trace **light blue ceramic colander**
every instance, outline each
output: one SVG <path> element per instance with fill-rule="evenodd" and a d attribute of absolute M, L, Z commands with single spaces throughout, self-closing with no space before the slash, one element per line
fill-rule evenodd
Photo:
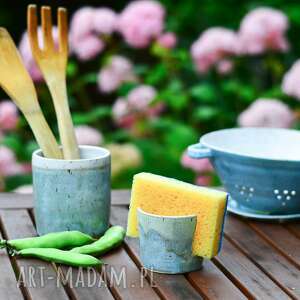
<path fill-rule="evenodd" d="M 202 136 L 198 144 L 192 145 L 188 148 L 188 153 L 190 157 L 198 159 L 209 158 L 213 165 L 224 186 L 229 193 L 231 198 L 229 210 L 244 215 L 248 215 L 256 217 L 273 216 L 284 217 L 288 218 L 289 216 L 300 217 L 300 132 L 295 130 L 281 129 L 257 128 L 238 128 L 234 129 L 228 129 L 212 132 Z"/>

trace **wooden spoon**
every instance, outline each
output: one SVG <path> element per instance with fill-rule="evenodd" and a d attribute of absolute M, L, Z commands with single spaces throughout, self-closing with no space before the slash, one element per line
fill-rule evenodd
<path fill-rule="evenodd" d="M 66 83 L 66 70 L 68 55 L 67 11 L 63 8 L 59 8 L 57 17 L 58 21 L 59 43 L 58 50 L 55 46 L 52 34 L 52 25 L 51 8 L 47 6 L 41 7 L 43 41 L 43 49 L 40 48 L 38 40 L 37 23 L 37 10 L 35 5 L 29 5 L 28 8 L 28 18 L 27 16 L 29 38 L 33 55 L 42 72 L 50 91 L 53 100 L 56 113 L 61 141 L 63 148 L 64 159 L 80 159 L 79 151 L 76 139 L 70 111 L 68 103 Z"/>
<path fill-rule="evenodd" d="M 44 156 L 50 158 L 62 158 L 61 151 L 53 134 L 45 119 L 38 102 L 37 95 L 31 78 L 23 64 L 17 49 L 8 31 L 4 28 L 0 27 L 0 85 L 11 98 L 22 112 L 27 120 L 41 149 L 42 149 Z"/>

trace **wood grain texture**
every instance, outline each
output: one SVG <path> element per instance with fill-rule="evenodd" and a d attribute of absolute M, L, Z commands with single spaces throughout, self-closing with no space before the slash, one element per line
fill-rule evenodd
<path fill-rule="evenodd" d="M 15 103 L 20 110 L 21 110 L 29 124 L 40 147 L 46 157 L 55 158 L 61 158 L 61 152 L 54 136 L 41 110 L 34 85 L 32 80 L 22 61 L 21 57 L 15 44 L 10 35 L 5 28 L 0 27 L 0 85 Z"/>
<path fill-rule="evenodd" d="M 23 296 L 21 291 L 17 284 L 16 277 L 12 266 L 9 258 L 5 249 L 0 249 L 0 268 L 1 272 L 0 281 L 0 299 L 11 300 L 16 300 L 23 299 Z M 3 237 L 0 232 L 0 239 L 3 239 Z"/>
<path fill-rule="evenodd" d="M 186 276 L 192 283 L 197 290 L 207 299 L 221 299 L 219 300 L 228 299 L 247 299 L 247 297 L 229 280 L 223 272 L 210 261 L 204 261 L 204 265 L 202 270 L 194 272 L 188 273 Z"/>
<path fill-rule="evenodd" d="M 240 287 L 241 290 L 250 298 L 269 300 L 278 299 L 290 299 L 290 297 L 279 287 L 263 272 L 242 253 L 235 247 L 226 239 L 223 239 L 223 245 L 222 250 L 218 256 L 214 260 L 218 266 L 222 268 L 222 269 L 233 282 Z"/>
<path fill-rule="evenodd" d="M 300 239 L 300 222 L 296 223 L 297 222 L 292 222 L 294 223 L 286 224 L 285 227 Z"/>
<path fill-rule="evenodd" d="M 108 299 L 170 299 L 174 300 L 211 299 L 300 299 L 300 276 L 299 257 L 300 223 L 296 222 L 285 224 L 274 224 L 250 221 L 228 215 L 225 227 L 225 237 L 221 253 L 211 261 L 206 261 L 202 270 L 182 275 L 171 275 L 154 273 L 149 271 L 143 270 L 139 255 L 139 239 L 126 238 L 123 246 L 103 256 L 103 260 L 106 265 L 96 273 L 96 282 L 102 286 L 81 286 L 87 282 L 88 270 L 83 271 L 77 268 L 71 268 L 73 277 L 68 277 L 68 272 L 70 268 L 47 263 L 33 259 L 9 258 L 4 250 L 0 250 L 0 268 L 7 271 L 0 274 L 0 299 L 53 299 Z M 14 238 L 37 235 L 28 211 L 24 208 L 32 209 L 32 195 L 6 194 L 0 194 L 0 209 L 1 229 L 5 237 Z M 126 227 L 130 192 L 126 190 L 112 192 L 111 223 Z M 39 288 L 41 281 L 34 276 L 36 287 L 17 287 L 16 278 L 22 267 L 28 270 L 31 266 L 38 273 L 43 266 L 44 277 L 54 276 L 61 283 L 57 289 L 55 280 L 46 279 L 44 288 Z M 30 283 L 25 281 L 25 285 Z"/>
<path fill-rule="evenodd" d="M 59 266 L 55 266 L 58 275 L 64 283 L 65 281 L 69 288 L 69 293 L 71 297 L 80 300 L 92 299 L 103 300 L 113 300 L 114 298 L 111 293 L 107 284 L 101 276 L 99 272 L 94 268 L 75 268 L 61 265 Z"/>
<path fill-rule="evenodd" d="M 226 236 L 254 263 L 274 281 L 290 295 L 296 299 L 300 297 L 300 272 L 295 266 L 267 242 L 262 238 L 247 224 L 236 217 L 229 215 L 226 221 L 225 228 Z"/>
<path fill-rule="evenodd" d="M 271 244 L 279 251 L 288 259 L 293 263 L 300 269 L 300 239 L 290 232 L 280 224 L 265 223 L 253 222 L 249 222 L 250 226 L 265 239 Z"/>
<path fill-rule="evenodd" d="M 35 5 L 30 5 L 28 8 L 27 20 L 28 34 L 33 56 L 41 71 L 51 94 L 57 118 L 59 132 L 63 150 L 64 159 L 79 159 L 80 157 L 70 110 L 68 102 L 66 79 L 66 70 L 68 55 L 67 13 L 65 9 L 60 8 L 57 13 L 59 38 L 58 41 L 58 49 L 56 49 L 52 33 L 52 24 L 51 7 L 47 6 L 41 6 L 41 18 L 42 32 L 44 44 L 43 48 L 39 47 L 38 38 L 37 9 Z"/>
<path fill-rule="evenodd" d="M 160 299 L 156 292 L 146 279 L 144 278 L 144 274 L 140 272 L 140 271 L 124 249 L 121 247 L 110 252 L 103 256 L 103 260 L 107 265 L 104 267 L 105 277 L 108 282 L 112 292 L 114 296 L 118 299 L 124 299 L 128 300 L 135 299 Z"/>

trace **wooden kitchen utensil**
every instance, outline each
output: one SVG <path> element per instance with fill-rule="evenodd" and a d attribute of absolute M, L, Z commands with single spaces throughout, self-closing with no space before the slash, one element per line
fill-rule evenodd
<path fill-rule="evenodd" d="M 36 91 L 31 78 L 23 64 L 17 49 L 10 35 L 6 29 L 0 27 L 0 85 L 15 103 L 22 112 L 27 120 L 42 151 L 45 157 L 52 158 L 62 158 L 61 152 L 54 136 L 45 119 L 38 102 Z"/>
<path fill-rule="evenodd" d="M 65 8 L 59 8 L 57 12 L 59 40 L 58 46 L 56 49 L 52 34 L 52 25 L 51 8 L 46 6 L 41 7 L 41 17 L 43 40 L 43 47 L 41 48 L 38 41 L 38 30 L 37 9 L 35 5 L 29 5 L 28 8 L 27 22 L 29 38 L 33 55 L 42 72 L 51 94 L 53 100 L 57 118 L 60 136 L 63 149 L 63 154 L 65 159 L 78 159 L 80 158 L 78 145 L 77 144 L 67 97 L 66 76 L 66 70 L 68 55 L 68 38 L 67 13 Z"/>

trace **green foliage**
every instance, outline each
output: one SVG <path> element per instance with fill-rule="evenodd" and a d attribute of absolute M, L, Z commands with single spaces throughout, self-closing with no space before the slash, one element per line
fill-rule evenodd
<path fill-rule="evenodd" d="M 111 108 L 108 106 L 100 106 L 93 108 L 91 111 L 84 113 L 83 112 L 79 113 L 73 113 L 73 121 L 75 125 L 92 124 L 107 117 L 110 117 L 111 113 Z"/>
<path fill-rule="evenodd" d="M 140 167 L 125 171 L 113 180 L 113 188 L 130 188 L 132 176 L 138 171 L 147 171 L 192 182 L 195 176 L 193 172 L 182 167 L 180 161 L 181 157 L 187 146 L 198 141 L 199 137 L 209 131 L 230 127 L 237 126 L 237 116 L 259 97 L 280 99 L 297 111 L 299 105 L 296 101 L 284 95 L 281 90 L 282 77 L 292 64 L 300 55 L 299 35 L 300 31 L 300 2 L 289 0 L 249 0 L 245 1 L 231 0 L 192 0 L 186 1 L 160 0 L 166 8 L 166 31 L 174 31 L 178 38 L 178 44 L 175 49 L 165 49 L 155 42 L 147 49 L 134 49 L 125 44 L 118 35 L 107 40 L 106 50 L 93 61 L 81 62 L 71 55 L 67 70 L 69 100 L 75 125 L 88 125 L 101 130 L 107 143 L 132 143 L 138 147 L 143 157 L 143 163 Z M 250 56 L 233 58 L 234 66 L 233 72 L 227 75 L 219 75 L 213 70 L 205 74 L 197 74 L 190 55 L 190 47 L 204 30 L 213 26 L 220 26 L 235 30 L 238 30 L 241 19 L 250 10 L 260 6 L 268 6 L 280 9 L 287 14 L 290 24 L 288 36 L 291 46 L 289 53 L 265 53 L 259 56 Z M 141 117 L 132 128 L 119 126 L 112 118 L 112 106 L 118 97 L 126 98 L 129 92 L 141 83 L 153 86 L 158 92 L 154 103 L 164 105 L 164 110 L 158 118 L 149 118 Z M 134 82 L 124 82 L 117 90 L 110 94 L 100 93 L 97 88 L 97 76 L 100 68 L 110 61 L 111 56 L 116 54 L 127 57 L 134 63 L 134 73 L 138 79 Z M 12 149 L 20 161 L 30 161 L 32 152 L 38 147 L 25 120 L 21 118 L 16 131 L 5 135 L 1 143 Z M 57 136 L 57 124 L 48 89 L 42 82 L 37 85 L 40 102 L 46 117 Z M 8 26 L 19 37 L 26 23 L 19 24 L 12 9 L 8 10 L 4 0 L 0 5 L 0 18 L 4 26 Z M 9 191 L 21 184 L 30 183 L 31 177 L 26 175 L 6 178 L 6 187 Z M 129 2 L 122 0 L 102 4 L 119 11 Z M 71 12 L 81 6 L 87 5 L 84 0 L 67 4 Z M 21 3 L 25 12 L 26 1 Z M 300 128 L 299 121 L 294 127 Z M 96 7 L 100 3 L 94 1 Z M 20 11 L 19 5 L 16 10 Z M 1 98 L 5 97 L 4 92 Z"/>

